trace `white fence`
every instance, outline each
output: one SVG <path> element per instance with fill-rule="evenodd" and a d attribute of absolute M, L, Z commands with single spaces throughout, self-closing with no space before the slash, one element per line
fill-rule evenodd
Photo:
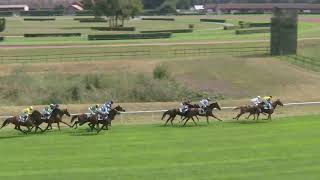
<path fill-rule="evenodd" d="M 123 119 L 123 115 L 128 115 L 133 114 L 131 115 L 138 114 L 151 114 L 151 120 L 154 120 L 154 117 L 156 113 L 162 113 L 168 110 L 153 110 L 151 111 L 137 111 L 121 112 L 120 117 L 121 124 L 122 123 L 124 123 Z M 283 105 L 285 106 L 298 106 L 315 105 L 320 105 L 320 102 L 300 102 L 296 103 L 287 103 Z M 236 108 L 237 107 L 220 107 L 224 110 L 228 110 Z M 8 118 L 13 116 L 0 116 L 0 119 L 3 119 Z M 74 114 L 70 114 L 73 115 L 78 115 L 82 113 L 76 113 Z"/>

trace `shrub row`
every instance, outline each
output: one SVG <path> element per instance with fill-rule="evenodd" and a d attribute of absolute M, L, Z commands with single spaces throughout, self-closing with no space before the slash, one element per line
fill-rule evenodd
<path fill-rule="evenodd" d="M 150 20 L 163 21 L 175 21 L 175 19 L 173 18 L 142 18 L 142 20 Z"/>
<path fill-rule="evenodd" d="M 34 10 L 30 11 L 21 11 L 20 14 L 22 16 L 61 16 L 63 15 L 63 11 L 57 10 Z"/>
<path fill-rule="evenodd" d="M 4 37 L 0 36 L 0 41 L 3 41 L 4 39 Z"/>
<path fill-rule="evenodd" d="M 226 20 L 220 19 L 200 19 L 200 22 L 211 22 L 224 23 L 226 22 Z"/>
<path fill-rule="evenodd" d="M 235 26 L 224 26 L 224 30 L 235 30 L 240 28 L 240 26 L 233 25 Z"/>
<path fill-rule="evenodd" d="M 0 32 L 4 31 L 6 27 L 6 19 L 4 18 L 0 18 Z"/>
<path fill-rule="evenodd" d="M 105 31 L 135 31 L 135 27 L 91 27 L 92 30 Z"/>
<path fill-rule="evenodd" d="M 103 22 L 107 22 L 107 20 L 102 18 L 85 18 L 77 20 L 81 23 L 90 23 Z"/>
<path fill-rule="evenodd" d="M 146 31 L 139 31 L 142 33 L 192 33 L 193 31 L 193 29 L 176 29 L 172 30 L 162 30 Z"/>
<path fill-rule="evenodd" d="M 53 18 L 24 18 L 24 21 L 54 21 L 57 19 Z"/>
<path fill-rule="evenodd" d="M 235 34 L 241 35 L 242 34 L 248 34 L 263 33 L 268 33 L 270 32 L 270 28 L 259 28 L 255 29 L 251 28 L 253 29 L 239 29 L 235 31 Z"/>
<path fill-rule="evenodd" d="M 81 33 L 41 33 L 37 34 L 39 33 L 36 33 L 32 34 L 24 34 L 24 37 L 66 37 L 77 36 L 81 36 Z"/>
<path fill-rule="evenodd" d="M 170 38 L 172 34 L 173 33 L 147 33 L 143 34 L 117 34 L 99 35 L 88 35 L 88 40 L 118 40 L 135 39 L 155 39 L 166 38 Z"/>
<path fill-rule="evenodd" d="M 94 12 L 90 10 L 85 10 L 87 11 L 77 11 L 75 15 L 78 16 L 94 16 Z"/>
<path fill-rule="evenodd" d="M 6 17 L 13 16 L 13 12 L 7 11 L 1 11 L 0 13 L 0 17 Z"/>
<path fill-rule="evenodd" d="M 271 25 L 271 23 L 255 23 L 247 22 L 239 21 L 239 24 L 241 28 L 245 28 L 258 27 L 270 27 Z"/>

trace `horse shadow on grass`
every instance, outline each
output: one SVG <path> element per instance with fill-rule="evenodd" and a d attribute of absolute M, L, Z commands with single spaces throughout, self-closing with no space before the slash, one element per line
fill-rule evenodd
<path fill-rule="evenodd" d="M 107 131 L 101 131 L 100 133 L 96 133 L 98 132 L 94 130 L 95 131 L 91 131 L 88 127 L 87 129 L 77 129 L 72 131 L 68 131 L 64 132 L 71 136 L 95 136 L 100 135 L 105 133 L 102 133 Z"/>
<path fill-rule="evenodd" d="M 239 121 L 232 120 L 234 121 L 230 121 L 227 123 L 242 124 L 248 125 L 261 124 L 269 123 L 272 121 L 264 120 L 237 120 Z"/>

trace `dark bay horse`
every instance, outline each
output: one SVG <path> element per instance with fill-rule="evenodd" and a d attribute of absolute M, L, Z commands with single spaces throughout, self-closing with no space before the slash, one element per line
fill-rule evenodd
<path fill-rule="evenodd" d="M 221 110 L 221 108 L 217 102 L 213 102 L 215 103 L 211 103 L 205 110 L 205 113 L 201 113 L 202 108 L 198 105 L 198 107 L 194 106 L 196 107 L 190 109 L 185 116 L 186 117 L 182 120 L 185 120 L 185 123 L 182 125 L 185 126 L 187 122 L 188 122 L 191 118 L 196 126 L 197 124 L 192 117 L 196 116 L 203 116 L 207 118 L 207 122 L 209 125 L 209 117 L 213 117 L 219 120 L 219 121 L 223 121 L 222 120 L 218 118 L 214 115 L 213 114 L 213 109 L 217 109 Z"/>
<path fill-rule="evenodd" d="M 234 110 L 238 110 L 239 108 L 240 112 L 237 115 L 237 116 L 232 119 L 234 119 L 238 120 L 242 115 L 246 113 L 250 113 L 248 117 L 247 116 L 247 120 L 253 113 L 254 117 L 254 121 L 256 118 L 256 114 L 258 115 L 257 118 L 258 120 L 259 116 L 260 112 L 261 114 L 261 108 L 263 108 L 263 104 L 259 104 L 258 106 L 249 106 L 251 105 L 240 106 L 233 109 Z"/>
<path fill-rule="evenodd" d="M 15 129 L 24 133 L 31 132 L 31 127 L 35 126 L 34 125 L 30 118 L 28 118 L 25 122 L 21 122 L 19 119 L 19 116 L 15 116 L 13 117 L 7 118 L 3 123 L 0 129 L 1 129 L 9 124 L 10 124 L 10 123 L 15 125 L 14 129 Z M 28 129 L 28 131 L 23 131 L 21 128 L 21 126 L 29 128 Z"/>
<path fill-rule="evenodd" d="M 185 117 L 186 113 L 184 113 L 180 112 L 180 110 L 176 108 L 177 109 L 171 109 L 164 112 L 162 117 L 161 120 L 163 120 L 168 114 L 169 118 L 166 120 L 165 125 L 165 127 L 170 120 L 171 124 L 172 126 L 173 124 L 173 122 L 177 115 L 181 116 L 182 117 L 180 118 Z M 191 108 L 195 108 L 196 105 L 190 105 L 192 104 L 188 105 L 189 110 Z M 197 116 L 195 117 L 199 120 Z"/>
<path fill-rule="evenodd" d="M 199 116 L 206 117 L 207 123 L 208 125 L 209 123 L 209 117 L 212 117 L 220 121 L 222 121 L 222 120 L 218 118 L 218 117 L 213 114 L 213 110 L 216 109 L 221 110 L 221 109 L 220 105 L 216 102 L 215 102 L 211 104 L 207 107 L 207 108 L 204 113 L 200 113 L 200 111 L 197 112 L 199 113 L 195 116 Z M 197 104 L 195 104 L 194 106 L 195 108 L 199 108 L 201 107 Z M 183 118 L 186 119 L 186 118 L 187 117 Z"/>
<path fill-rule="evenodd" d="M 63 116 L 66 115 L 69 117 L 71 116 L 67 109 L 61 109 L 57 108 L 53 110 L 49 119 L 43 119 L 43 122 L 48 124 L 45 130 L 44 131 L 48 130 L 50 126 L 50 129 L 52 129 L 52 124 L 55 123 L 57 124 L 59 131 L 61 130 L 60 127 L 60 123 L 62 123 L 70 127 L 71 127 L 70 125 L 62 121 Z"/>
<path fill-rule="evenodd" d="M 265 109 L 263 105 L 265 104 L 263 103 L 262 102 L 260 107 L 259 105 L 260 109 L 260 112 L 264 114 L 267 114 L 268 116 L 266 120 L 271 120 L 271 116 L 274 112 L 278 105 L 280 106 L 284 106 L 280 99 L 275 100 L 277 101 L 272 102 L 271 107 L 271 109 Z M 250 113 L 248 117 L 249 118 L 252 114 Z M 259 113 L 258 116 L 259 118 Z"/>
<path fill-rule="evenodd" d="M 119 106 L 114 107 L 116 108 L 111 109 L 107 118 L 103 120 L 99 121 L 98 120 L 98 125 L 99 123 L 103 125 L 102 126 L 99 130 L 98 128 L 97 134 L 98 133 L 105 128 L 107 129 L 105 130 L 108 130 L 108 126 L 112 126 L 111 125 L 112 120 L 114 120 L 116 116 L 117 114 L 118 116 L 121 112 L 125 112 L 125 108 L 124 110 L 121 106 L 117 105 Z"/>

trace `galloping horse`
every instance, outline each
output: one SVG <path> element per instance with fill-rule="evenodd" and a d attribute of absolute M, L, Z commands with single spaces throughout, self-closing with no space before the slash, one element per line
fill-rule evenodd
<path fill-rule="evenodd" d="M 24 133 L 31 132 L 31 128 L 29 128 L 34 126 L 34 125 L 30 118 L 29 118 L 24 122 L 22 122 L 18 119 L 20 119 L 19 116 L 13 116 L 15 117 L 11 117 L 5 120 L 2 125 L 0 129 L 1 129 L 9 124 L 10 124 L 10 123 L 15 125 L 14 129 L 15 129 Z M 28 129 L 28 131 L 23 131 L 21 128 L 21 126 L 27 127 Z"/>
<path fill-rule="evenodd" d="M 223 121 L 217 117 L 213 114 L 213 109 L 216 109 L 221 110 L 221 109 L 220 105 L 216 102 L 215 102 L 211 104 L 206 108 L 206 109 L 204 113 L 200 113 L 200 111 L 197 112 L 199 113 L 195 116 L 199 116 L 206 117 L 207 123 L 208 125 L 209 123 L 209 117 L 212 117 L 220 121 Z M 202 108 L 197 104 L 196 105 L 195 103 L 194 108 Z M 182 120 L 184 120 L 188 117 L 186 117 Z"/>
<path fill-rule="evenodd" d="M 186 113 L 179 112 L 181 111 L 178 109 L 171 109 L 169 110 L 168 110 L 164 112 L 162 117 L 161 120 L 162 120 L 167 116 L 165 115 L 169 115 L 169 118 L 166 120 L 165 125 L 165 127 L 170 120 L 171 124 L 172 126 L 173 124 L 173 122 L 176 116 L 179 115 L 182 117 L 185 117 Z M 188 105 L 188 108 L 195 108 L 196 105 Z M 198 119 L 197 115 L 196 118 Z"/>
<path fill-rule="evenodd" d="M 238 110 L 239 108 L 240 112 L 239 113 L 236 117 L 232 118 L 238 120 L 240 117 L 241 116 L 246 113 L 250 113 L 248 117 L 247 116 L 247 120 L 252 114 L 254 115 L 254 119 L 253 120 L 257 119 L 256 118 L 256 114 L 258 115 L 257 118 L 258 120 L 259 116 L 260 112 L 261 114 L 261 110 L 263 107 L 263 102 L 262 104 L 258 104 L 258 106 L 249 106 L 251 105 L 240 106 L 233 109 L 234 110 Z"/>
<path fill-rule="evenodd" d="M 89 115 L 89 114 L 82 113 L 84 114 L 76 115 L 72 116 L 71 121 L 72 124 L 73 122 L 72 129 L 74 126 L 76 130 L 78 127 L 78 125 L 81 126 L 86 123 L 89 122 L 93 124 L 96 124 L 98 120 L 98 119 L 97 115 L 93 114 Z"/>
<path fill-rule="evenodd" d="M 193 108 L 189 109 L 189 110 L 185 116 L 186 117 L 182 120 L 186 120 L 183 126 L 185 126 L 187 122 L 188 122 L 191 118 L 196 126 L 197 124 L 192 117 L 196 116 L 205 116 L 207 119 L 207 123 L 209 123 L 209 117 L 213 117 L 219 120 L 219 121 L 223 121 L 222 120 L 218 118 L 212 113 L 213 109 L 218 108 L 216 109 L 222 110 L 217 102 L 213 102 L 215 103 L 211 103 L 205 110 L 205 113 L 201 113 L 199 112 L 203 109 L 198 105 L 198 107 Z"/>
<path fill-rule="evenodd" d="M 99 129 L 98 129 L 97 133 L 99 133 L 102 129 L 106 128 L 106 130 L 108 130 L 108 126 L 111 126 L 111 121 L 114 120 L 115 116 L 119 114 L 121 113 L 119 112 L 125 112 L 125 109 L 124 109 L 120 106 L 119 105 L 115 107 L 116 108 L 111 109 L 107 118 L 101 121 L 98 121 L 98 125 L 100 122 L 102 125 L 103 126 Z"/>
<path fill-rule="evenodd" d="M 41 129 L 40 126 L 44 121 L 42 118 L 42 114 L 37 110 L 34 110 L 30 116 L 30 120 L 34 123 L 35 131 L 36 133 L 38 129 L 42 130 L 40 131 L 43 132 L 45 131 Z"/>
<path fill-rule="evenodd" d="M 263 107 L 264 103 L 260 103 L 259 109 L 260 107 L 260 111 L 258 114 L 258 118 L 259 116 L 260 112 L 263 113 L 263 114 L 267 114 L 268 116 L 266 120 L 271 120 L 271 116 L 274 112 L 278 105 L 283 106 L 284 106 L 280 99 L 278 99 L 271 104 L 271 109 L 266 109 Z M 246 118 L 248 118 L 254 113 L 250 113 L 248 117 Z"/>
<path fill-rule="evenodd" d="M 62 121 L 62 117 L 65 115 L 68 115 L 66 116 L 70 117 L 70 114 L 67 109 L 62 109 L 62 110 L 58 108 L 57 108 L 53 110 L 51 115 L 49 119 L 42 119 L 45 121 L 42 121 L 48 124 L 48 125 L 44 131 L 48 130 L 50 126 L 50 129 L 52 129 L 52 125 L 53 123 L 57 123 L 57 125 L 60 132 L 60 123 L 62 123 L 70 127 L 71 127 L 70 125 Z"/>

